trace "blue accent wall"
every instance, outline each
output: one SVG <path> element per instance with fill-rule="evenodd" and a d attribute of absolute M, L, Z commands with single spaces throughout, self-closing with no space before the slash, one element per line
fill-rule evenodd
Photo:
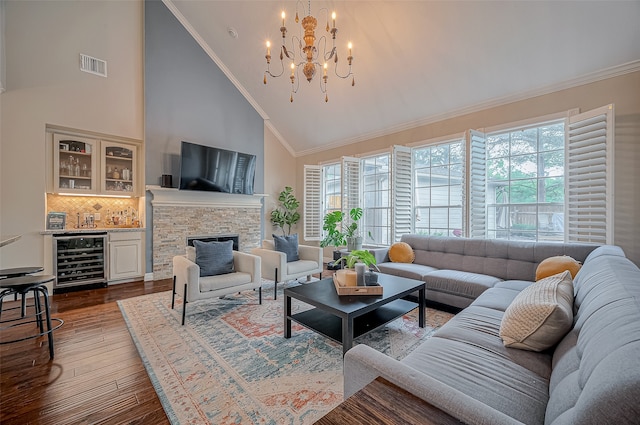
<path fill-rule="evenodd" d="M 144 17 L 145 93 L 145 185 L 160 185 L 162 174 L 172 174 L 173 186 L 178 188 L 180 171 L 180 145 L 182 140 L 190 142 L 253 154 L 257 157 L 254 191 L 261 194 L 264 190 L 264 121 L 256 111 L 160 0 L 146 0 Z M 151 205 L 147 200 L 147 272 L 152 272 L 152 236 Z"/>

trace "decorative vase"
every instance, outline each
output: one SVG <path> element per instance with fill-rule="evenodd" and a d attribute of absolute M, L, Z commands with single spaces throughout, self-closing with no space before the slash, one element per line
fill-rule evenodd
<path fill-rule="evenodd" d="M 351 269 L 342 269 L 335 272 L 340 283 L 345 286 L 357 286 L 357 275 L 355 271 Z"/>
<path fill-rule="evenodd" d="M 361 250 L 362 248 L 363 241 L 363 237 L 359 236 L 357 237 L 347 237 L 347 249 L 348 251 Z"/>

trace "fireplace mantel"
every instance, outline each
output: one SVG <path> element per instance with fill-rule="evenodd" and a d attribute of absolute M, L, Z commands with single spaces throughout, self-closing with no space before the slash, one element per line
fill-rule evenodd
<path fill-rule="evenodd" d="M 262 198 L 268 195 L 263 194 L 245 195 L 215 192 L 181 190 L 174 188 L 164 188 L 160 186 L 155 186 L 149 185 L 145 187 L 153 196 L 151 203 L 154 207 L 162 206 L 189 207 L 243 208 L 262 208 Z"/>
<path fill-rule="evenodd" d="M 157 186 L 146 186 L 147 191 L 151 194 L 152 215 L 153 279 L 172 278 L 172 258 L 177 255 L 184 255 L 188 237 L 207 235 L 238 235 L 239 251 L 250 252 L 252 248 L 260 246 L 261 240 L 261 224 L 263 219 L 262 200 L 265 195 L 244 195 L 215 192 L 187 191 Z"/>

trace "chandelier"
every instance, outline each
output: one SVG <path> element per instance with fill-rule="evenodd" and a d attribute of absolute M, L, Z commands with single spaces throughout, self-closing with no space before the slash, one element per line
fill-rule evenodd
<path fill-rule="evenodd" d="M 326 16 L 326 32 L 331 35 L 331 48 L 328 52 L 328 43 L 327 36 L 323 35 L 316 41 L 316 35 L 317 19 L 311 15 L 311 1 L 309 0 L 306 16 L 302 19 L 300 29 L 300 36 L 293 35 L 289 41 L 290 47 L 288 47 L 286 38 L 287 28 L 285 24 L 286 15 L 284 9 L 281 14 L 282 24 L 280 31 L 282 35 L 282 45 L 279 54 L 281 66 L 279 73 L 272 73 L 270 68 L 271 60 L 271 42 L 266 40 L 266 56 L 267 68 L 264 75 L 264 84 L 267 85 L 267 75 L 276 78 L 282 76 L 285 72 L 285 60 L 290 63 L 287 67 L 291 69 L 290 80 L 292 85 L 290 97 L 290 102 L 293 102 L 293 94 L 298 92 L 301 72 L 309 83 L 320 70 L 322 70 L 322 77 L 320 81 L 321 92 L 325 94 L 325 102 L 329 102 L 327 88 L 329 63 L 333 60 L 335 75 L 342 79 L 352 78 L 351 85 L 355 85 L 354 75 L 351 70 L 353 58 L 351 41 L 348 45 L 348 54 L 347 58 L 348 70 L 346 74 L 341 75 L 338 70 L 338 55 L 336 45 L 336 35 L 338 31 L 336 24 L 336 12 L 331 13 L 332 24 L 330 28 L 327 8 L 319 11 L 324 11 Z M 301 5 L 302 12 L 305 12 L 303 3 L 299 0 L 296 4 L 295 24 L 300 23 L 297 6 Z"/>

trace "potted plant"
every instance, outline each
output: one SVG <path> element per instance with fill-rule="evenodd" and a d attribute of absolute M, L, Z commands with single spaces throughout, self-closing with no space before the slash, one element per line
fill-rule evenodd
<path fill-rule="evenodd" d="M 284 190 L 280 192 L 278 199 L 279 203 L 278 207 L 271 212 L 271 223 L 275 226 L 280 227 L 284 236 L 290 235 L 291 227 L 299 221 L 300 215 L 297 210 L 300 204 L 300 203 L 293 194 L 293 189 L 287 186 Z"/>
<path fill-rule="evenodd" d="M 346 286 L 355 286 L 356 282 L 357 274 L 355 270 L 355 265 L 358 263 L 363 263 L 369 271 L 367 275 L 365 272 L 365 283 L 368 284 L 377 282 L 377 276 L 370 268 L 374 268 L 378 270 L 375 257 L 369 251 L 363 250 L 354 250 L 347 255 L 341 258 L 337 261 L 345 264 L 345 268 L 342 270 L 338 270 L 338 280 L 345 283 Z"/>
<path fill-rule="evenodd" d="M 361 250 L 362 248 L 363 239 L 358 230 L 358 222 L 362 217 L 363 213 L 363 209 L 358 207 L 359 208 L 352 208 L 349 212 L 349 217 L 351 218 L 351 222 L 346 226 L 344 231 L 347 244 L 347 251 Z"/>
<path fill-rule="evenodd" d="M 346 239 L 344 234 L 341 230 L 342 227 L 343 215 L 342 211 L 333 211 L 325 215 L 323 222 L 323 230 L 325 231 L 325 235 L 320 244 L 321 247 L 334 246 L 333 257 L 334 262 L 328 264 L 329 270 L 334 270 L 340 267 L 340 263 L 336 260 L 340 260 L 341 254 L 338 247 L 346 245 Z"/>

